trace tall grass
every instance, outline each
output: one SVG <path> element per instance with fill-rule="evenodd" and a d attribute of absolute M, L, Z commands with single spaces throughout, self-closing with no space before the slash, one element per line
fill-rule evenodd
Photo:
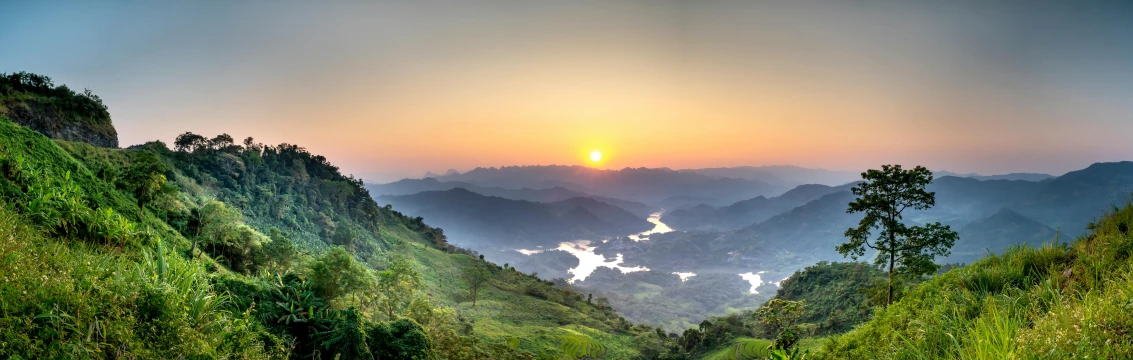
<path fill-rule="evenodd" d="M 1129 229 L 1133 221 L 1133 207 L 1127 206 L 1111 212 L 1092 225 L 1090 234 L 1070 244 L 1051 242 L 1038 247 L 1016 246 L 999 255 L 992 255 L 970 265 L 952 270 L 918 286 L 899 302 L 877 312 L 874 318 L 847 334 L 833 338 L 816 357 L 826 358 L 937 359 L 1127 358 L 1133 357 L 1133 267 L 1129 261 L 1133 248 L 1133 241 Z"/>

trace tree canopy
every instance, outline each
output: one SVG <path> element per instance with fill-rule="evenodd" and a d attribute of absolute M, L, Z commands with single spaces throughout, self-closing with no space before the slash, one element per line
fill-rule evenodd
<path fill-rule="evenodd" d="M 849 204 L 848 213 L 864 213 L 857 227 L 847 229 L 844 235 L 850 239 L 836 248 L 840 253 L 855 259 L 865 255 L 867 248 L 877 251 L 875 265 L 888 267 L 889 283 L 886 305 L 893 303 L 893 275 L 922 276 L 933 272 L 939 267 L 933 261 L 936 256 L 947 256 L 958 237 L 957 233 L 948 226 L 938 222 L 919 226 L 908 226 L 903 221 L 903 213 L 907 210 L 925 210 L 935 205 L 935 193 L 926 191 L 926 186 L 934 180 L 932 172 L 920 165 L 910 170 L 902 169 L 901 165 L 883 165 L 881 170 L 872 169 L 862 173 L 863 182 L 853 187 L 851 192 L 858 197 Z M 877 236 L 871 241 L 872 232 L 877 229 Z"/>

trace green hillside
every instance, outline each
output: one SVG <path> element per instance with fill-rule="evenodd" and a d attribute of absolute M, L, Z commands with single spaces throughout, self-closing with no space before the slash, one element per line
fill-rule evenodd
<path fill-rule="evenodd" d="M 374 202 L 360 180 L 343 174 L 328 160 L 293 144 L 267 145 L 222 134 L 211 138 L 189 133 L 179 136 L 171 148 L 159 141 L 122 149 L 49 138 L 42 132 L 17 124 L 0 113 L 0 358 L 375 359 L 730 359 L 791 356 L 767 351 L 768 339 L 788 326 L 767 322 L 768 315 L 749 310 L 707 319 L 677 335 L 627 321 L 605 299 L 485 261 L 477 253 L 448 244 L 443 230 Z M 819 263 L 784 280 L 778 299 L 806 301 L 795 326 L 805 333 L 797 348 L 813 359 L 934 359 L 1133 358 L 1133 204 L 1113 210 L 1089 226 L 1089 233 L 1073 242 L 1011 247 L 1007 252 L 913 281 L 888 308 L 873 306 L 868 290 L 883 276 L 871 266 L 854 263 Z M 82 123 L 92 115 L 58 103 L 52 110 Z M 718 295 L 694 282 L 683 288 L 709 303 Z M 1001 211 L 996 220 L 1028 225 L 1028 217 Z M 75 93 L 54 90 L 37 95 L 46 104 Z M 674 310 L 663 308 L 625 309 L 629 315 Z M 661 235 L 650 241 L 669 247 Z M 653 294 L 680 299 L 675 292 Z"/>
<path fill-rule="evenodd" d="M 294 145 L 267 146 L 248 139 L 240 146 L 225 134 L 211 139 L 186 133 L 170 148 L 158 141 L 124 150 L 53 139 L 0 117 L 0 301 L 0 358 L 309 358 L 478 359 L 571 358 L 599 354 L 578 349 L 600 349 L 606 359 L 638 358 L 642 344 L 662 344 L 667 338 L 651 327 L 630 325 L 602 301 L 589 301 L 584 294 L 484 261 L 474 253 L 447 244 L 442 230 L 374 203 L 358 179 L 342 175 L 328 160 Z M 485 273 L 474 307 L 467 273 Z"/>
<path fill-rule="evenodd" d="M 912 289 L 899 301 L 887 309 L 877 309 L 872 319 L 844 335 L 832 338 L 817 356 L 821 358 L 933 359 L 938 358 L 982 359 L 1081 358 L 1133 358 L 1133 285 L 1133 235 L 1128 231 L 1133 220 L 1133 206 L 1127 205 L 1108 214 L 1090 226 L 1090 234 L 1069 244 L 1015 247 L 1000 255 L 989 256 L 970 265 L 951 270 Z"/>

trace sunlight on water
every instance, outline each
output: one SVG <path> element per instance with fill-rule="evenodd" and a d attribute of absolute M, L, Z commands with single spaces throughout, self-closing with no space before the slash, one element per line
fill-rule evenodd
<path fill-rule="evenodd" d="M 589 246 L 590 240 L 578 240 L 573 242 L 565 242 L 561 243 L 557 250 L 565 251 L 573 255 L 579 259 L 579 266 L 566 271 L 575 276 L 568 282 L 583 280 L 599 267 L 605 267 L 619 270 L 623 273 L 642 271 L 648 271 L 649 269 L 642 266 L 632 267 L 619 266 L 623 261 L 623 255 L 618 253 L 616 258 L 612 260 L 607 260 L 605 256 L 594 253 L 595 247 Z"/>
<path fill-rule="evenodd" d="M 562 242 L 556 250 L 566 251 L 579 259 L 578 267 L 566 270 L 575 276 L 568 282 L 583 280 L 599 267 L 605 267 L 619 270 L 623 273 L 642 271 L 650 270 L 642 266 L 632 267 L 619 266 L 624 261 L 622 254 L 617 254 L 616 258 L 609 260 L 605 256 L 593 253 L 597 246 L 591 246 L 592 240 L 577 240 L 570 242 Z M 639 237 L 651 234 L 673 232 L 672 228 L 660 221 L 662 211 L 650 215 L 647 221 L 655 225 L 653 229 L 637 234 L 627 236 L 634 241 L 646 240 Z M 520 253 L 526 255 L 542 253 L 544 249 L 514 249 Z M 679 275 L 683 281 L 696 274 L 690 273 L 673 273 Z M 603 239 L 600 243 L 608 243 L 610 239 Z"/>
<path fill-rule="evenodd" d="M 673 272 L 672 274 L 678 275 L 680 278 L 682 282 L 689 280 L 687 279 L 693 276 L 696 276 L 696 274 L 691 272 Z"/>
<path fill-rule="evenodd" d="M 650 217 L 646 220 L 649 222 L 655 224 L 654 228 L 648 231 L 643 232 L 638 234 L 630 235 L 629 238 L 635 241 L 641 241 L 641 236 L 645 236 L 656 233 L 666 233 L 674 231 L 671 227 L 661 222 L 660 219 L 662 212 L 658 212 L 650 215 Z"/>
<path fill-rule="evenodd" d="M 759 274 L 765 273 L 765 271 L 761 271 L 757 273 L 747 272 L 749 273 L 738 274 L 741 278 L 749 282 L 751 285 L 749 292 L 753 294 L 759 294 L 756 290 L 763 282 Z"/>

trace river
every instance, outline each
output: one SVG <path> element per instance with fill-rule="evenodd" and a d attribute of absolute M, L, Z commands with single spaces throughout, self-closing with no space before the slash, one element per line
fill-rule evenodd
<path fill-rule="evenodd" d="M 574 276 L 567 281 L 572 283 L 583 280 L 600 267 L 605 267 L 618 270 L 625 273 L 650 270 L 646 267 L 640 266 L 633 267 L 621 266 L 624 260 L 622 254 L 617 254 L 614 259 L 609 259 L 602 255 L 594 252 L 598 245 L 591 245 L 595 242 L 588 240 L 574 240 L 576 241 L 563 242 L 554 250 L 563 251 L 575 256 L 579 261 L 579 265 L 566 271 Z M 638 241 L 649 240 L 647 235 L 672 232 L 672 228 L 660 221 L 662 211 L 650 215 L 647 221 L 655 225 L 650 230 L 628 236 L 631 240 Z M 757 294 L 756 288 L 763 284 L 760 274 L 765 273 L 762 271 L 755 273 L 750 272 L 738 275 L 751 284 L 750 293 Z M 697 274 L 690 272 L 674 272 L 683 282 Z M 536 250 L 518 249 L 517 251 L 526 255 L 543 252 L 545 250 Z"/>

